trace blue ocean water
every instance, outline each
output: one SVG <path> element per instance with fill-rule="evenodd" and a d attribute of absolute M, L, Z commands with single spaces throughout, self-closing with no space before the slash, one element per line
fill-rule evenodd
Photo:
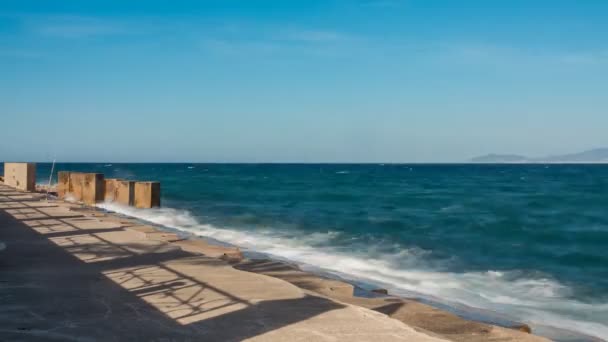
<path fill-rule="evenodd" d="M 113 177 L 142 180 L 159 180 L 162 184 L 162 209 L 146 210 L 111 208 L 151 221 L 291 260 L 351 279 L 368 281 L 405 296 L 420 296 L 492 311 L 531 324 L 536 330 L 553 337 L 562 334 L 548 327 L 567 329 L 602 338 L 608 337 L 608 165 L 443 165 L 255 164 L 57 164 L 56 170 L 95 171 Z M 38 183 L 48 183 L 50 164 L 38 164 Z"/>

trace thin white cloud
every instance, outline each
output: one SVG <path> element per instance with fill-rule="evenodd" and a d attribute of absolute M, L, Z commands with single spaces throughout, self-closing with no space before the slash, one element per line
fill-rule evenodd
<path fill-rule="evenodd" d="M 577 52 L 565 53 L 559 56 L 559 60 L 565 64 L 584 65 L 595 65 L 604 63 L 608 63 L 608 48 L 603 50 L 591 51 L 581 51 Z"/>
<path fill-rule="evenodd" d="M 433 53 L 451 62 L 466 63 L 503 64 L 517 64 L 530 63 L 553 64 L 565 64 L 573 66 L 597 65 L 601 64 L 608 63 L 608 49 L 569 50 L 565 49 L 539 48 L 523 47 L 495 44 L 457 43 L 452 43 L 448 44 L 439 44 L 429 50 Z"/>
<path fill-rule="evenodd" d="M 60 38 L 81 38 L 94 36 L 111 35 L 129 33 L 130 31 L 127 25 L 108 19 L 93 17 L 66 15 L 46 16 L 30 15 L 22 17 L 23 25 L 29 31 L 44 36 Z"/>
<path fill-rule="evenodd" d="M 351 40 L 352 38 L 345 34 L 334 31 L 324 30 L 293 30 L 280 37 L 286 40 L 293 41 L 312 43 L 320 43 L 337 42 Z"/>
<path fill-rule="evenodd" d="M 37 58 L 41 56 L 39 53 L 30 50 L 22 49 L 4 48 L 0 48 L 0 57 L 19 58 L 28 58 L 26 59 L 33 58 Z"/>
<path fill-rule="evenodd" d="M 373 8 L 394 8 L 402 5 L 407 1 L 405 0 L 365 0 L 361 2 L 358 4 L 362 7 Z"/>
<path fill-rule="evenodd" d="M 340 52 L 356 44 L 358 40 L 355 36 L 332 30 L 311 28 L 305 28 L 266 26 L 245 26 L 234 24 L 230 25 L 224 25 L 219 29 L 210 30 L 201 41 L 201 47 L 206 50 L 215 53 L 241 55 L 245 54 L 268 55 L 282 55 L 291 54 L 325 56 L 338 56 Z"/>
<path fill-rule="evenodd" d="M 281 45 L 275 43 L 262 41 L 238 40 L 211 38 L 202 39 L 202 43 L 201 45 L 203 49 L 217 53 L 228 55 L 240 55 L 253 53 L 254 54 L 274 54 L 281 51 Z"/>
<path fill-rule="evenodd" d="M 310 44 L 299 41 L 296 43 L 286 43 L 286 41 L 266 40 L 240 40 L 228 39 L 208 38 L 201 41 L 200 47 L 207 52 L 229 56 L 236 56 L 240 57 L 245 56 L 294 56 L 299 57 L 304 56 L 329 57 L 333 58 L 351 54 L 345 54 L 341 48 L 332 44 Z"/>

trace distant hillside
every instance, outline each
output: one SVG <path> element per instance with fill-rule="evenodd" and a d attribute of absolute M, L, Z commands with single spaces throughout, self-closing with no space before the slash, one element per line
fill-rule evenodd
<path fill-rule="evenodd" d="M 490 154 L 473 158 L 472 157 L 471 162 L 478 163 L 608 163 L 608 148 L 599 148 L 578 153 L 548 156 L 539 158 L 533 158 L 517 155 L 513 155 L 507 154 L 503 155 L 499 154 Z"/>
<path fill-rule="evenodd" d="M 552 156 L 543 159 L 552 162 L 608 162 L 608 148 L 599 148 L 595 149 L 586 151 L 579 153 L 562 155 Z"/>
<path fill-rule="evenodd" d="M 477 163 L 510 163 L 525 162 L 529 160 L 526 157 L 518 155 L 498 154 L 489 154 L 487 155 L 481 156 L 471 159 L 472 162 Z"/>

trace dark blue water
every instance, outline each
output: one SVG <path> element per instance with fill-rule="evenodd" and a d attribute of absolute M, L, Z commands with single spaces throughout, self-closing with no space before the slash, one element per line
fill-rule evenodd
<path fill-rule="evenodd" d="M 146 211 L 119 209 L 146 219 L 315 266 L 358 279 L 368 280 L 405 295 L 416 293 L 496 311 L 541 327 L 548 325 L 580 331 L 600 337 L 608 337 L 608 165 L 349 165 L 201 164 L 58 164 L 55 170 L 94 171 L 105 173 L 106 177 L 161 181 L 163 209 Z M 38 182 L 48 183 L 49 165 L 38 164 Z"/>

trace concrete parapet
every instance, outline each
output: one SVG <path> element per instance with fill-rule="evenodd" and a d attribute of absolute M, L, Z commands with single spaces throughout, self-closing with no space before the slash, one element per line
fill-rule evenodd
<path fill-rule="evenodd" d="M 19 190 L 30 191 L 35 191 L 36 173 L 36 163 L 4 163 L 4 181 L 5 185 L 11 186 Z"/>
<path fill-rule="evenodd" d="M 113 202 L 124 205 L 133 205 L 134 201 L 135 189 L 135 181 L 131 181 L 119 179 L 105 179 L 105 187 L 104 200 L 107 202 Z"/>
<path fill-rule="evenodd" d="M 89 205 L 93 205 L 104 200 L 104 190 L 105 186 L 104 175 L 99 173 L 92 173 L 70 172 L 62 171 L 58 173 L 58 178 L 57 191 L 59 198 L 82 202 Z"/>
<path fill-rule="evenodd" d="M 160 182 L 135 182 L 135 191 L 134 199 L 133 203 L 136 208 L 147 208 L 160 207 Z"/>

